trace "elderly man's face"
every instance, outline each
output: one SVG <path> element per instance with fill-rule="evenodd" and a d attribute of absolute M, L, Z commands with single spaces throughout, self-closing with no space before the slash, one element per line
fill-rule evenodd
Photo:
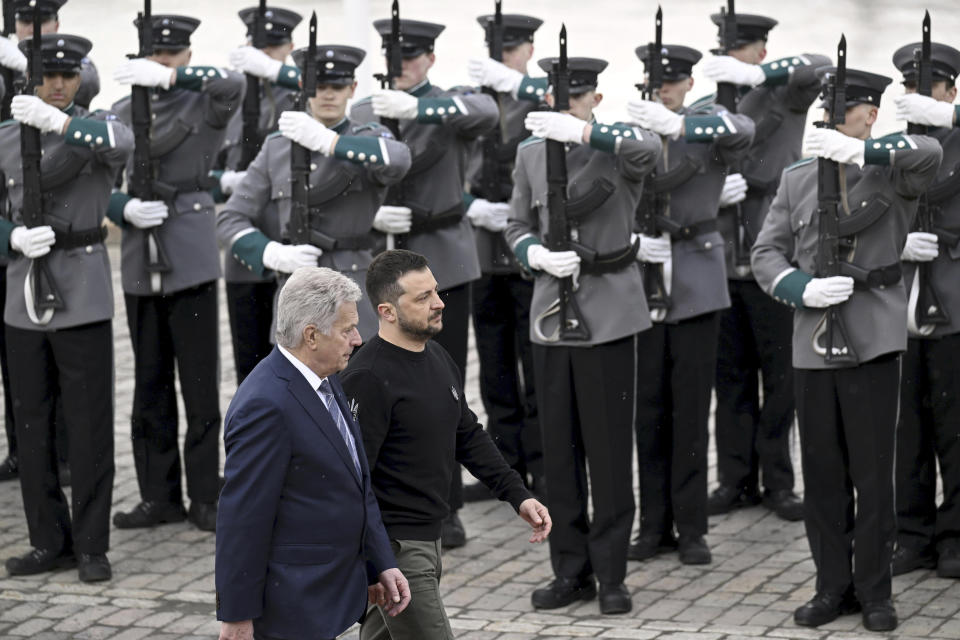
<path fill-rule="evenodd" d="M 311 360 L 309 367 L 322 377 L 344 370 L 354 349 L 362 343 L 357 326 L 359 319 L 356 302 L 342 302 L 339 307 L 336 318 L 329 333 L 325 334 L 315 330 L 306 332 L 305 341 L 308 347 Z"/>

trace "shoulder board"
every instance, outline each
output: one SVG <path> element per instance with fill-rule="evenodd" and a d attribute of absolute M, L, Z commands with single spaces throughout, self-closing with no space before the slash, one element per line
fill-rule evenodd
<path fill-rule="evenodd" d="M 282 135 L 280 131 L 276 131 L 269 134 L 265 137 L 265 140 L 269 140 L 269 139 L 278 137 L 282 137 Z"/>
<path fill-rule="evenodd" d="M 814 156 L 810 157 L 804 158 L 786 167 L 783 171 L 789 171 L 799 167 L 804 166 L 811 163 L 818 158 Z"/>
<path fill-rule="evenodd" d="M 355 102 L 353 106 L 357 106 L 363 104 L 365 104 L 371 102 L 372 98 L 372 96 L 368 96 L 366 97 L 361 99 Z"/>
<path fill-rule="evenodd" d="M 444 91 L 444 95 L 454 94 L 467 95 L 477 93 L 477 88 L 472 86 L 466 85 L 460 85 L 449 88 L 447 91 Z"/>
<path fill-rule="evenodd" d="M 370 122 L 370 123 L 354 125 L 351 129 L 351 134 L 360 133 L 366 131 L 375 131 L 383 127 L 381 124 L 376 122 Z"/>
<path fill-rule="evenodd" d="M 715 103 L 716 95 L 712 93 L 705 96 L 693 102 L 688 108 L 692 111 L 697 111 L 706 109 L 713 106 Z"/>
<path fill-rule="evenodd" d="M 539 137 L 531 136 L 524 140 L 518 145 L 518 149 L 527 146 L 540 142 L 544 142 L 544 139 Z"/>

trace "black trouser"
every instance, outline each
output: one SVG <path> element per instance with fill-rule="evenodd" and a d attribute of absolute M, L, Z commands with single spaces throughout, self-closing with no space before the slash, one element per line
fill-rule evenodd
<path fill-rule="evenodd" d="M 133 451 L 142 500 L 182 503 L 181 468 L 177 436 L 178 417 L 174 381 L 174 364 L 179 376 L 187 420 L 183 457 L 186 471 L 188 497 L 197 502 L 216 502 L 218 492 L 219 426 L 217 304 L 215 283 L 211 282 L 186 290 L 167 295 L 149 296 L 125 295 L 128 320 L 135 358 L 135 384 L 132 424 Z"/>
<path fill-rule="evenodd" d="M 113 408 L 113 338 L 111 321 L 104 321 L 77 327 L 47 332 L 7 327 L 8 353 L 19 450 L 20 482 L 31 545 L 37 548 L 58 550 L 72 548 L 81 553 L 97 554 L 106 552 L 109 545 L 109 522 L 114 473 Z M 60 388 L 65 428 L 71 440 L 69 463 L 72 471 L 72 519 L 58 479 L 54 417 L 56 398 L 52 390 Z"/>
<path fill-rule="evenodd" d="M 762 291 L 755 281 L 728 280 L 731 307 L 720 312 L 720 321 L 716 373 L 716 437 L 718 478 L 721 485 L 745 489 L 757 489 L 759 472 L 762 468 L 764 487 L 769 490 L 793 489 L 794 475 L 790 455 L 790 433 L 794 417 L 792 350 L 793 313 L 791 308 L 776 301 Z M 760 377 L 762 373 L 762 403 L 760 391 Z"/>
<path fill-rule="evenodd" d="M 2 375 L 2 384 L 4 399 L 4 417 L 8 456 L 17 457 L 17 445 L 13 406 L 13 398 L 10 386 L 10 376 L 8 366 L 6 343 L 5 323 L 0 322 L 0 375 Z M 7 265 L 0 265 L 0 301 L 6 301 L 6 281 Z"/>
<path fill-rule="evenodd" d="M 470 282 L 438 292 L 445 305 L 443 312 L 443 330 L 435 337 L 435 341 L 444 347 L 454 360 L 460 371 L 462 383 L 466 385 L 466 374 L 468 331 L 470 312 Z M 464 504 L 462 494 L 462 482 L 460 465 L 456 464 L 453 468 L 450 491 L 448 498 L 448 503 L 451 511 L 459 510 Z"/>
<path fill-rule="evenodd" d="M 267 282 L 225 282 L 227 307 L 231 331 L 237 383 L 238 386 L 261 360 L 269 354 L 273 347 L 270 339 L 274 308 L 274 299 L 277 288 L 276 280 Z"/>
<path fill-rule="evenodd" d="M 896 508 L 899 545 L 927 551 L 936 544 L 960 538 L 960 369 L 960 335 L 956 334 L 933 340 L 909 339 L 907 351 L 902 360 L 901 403 L 896 450 Z M 938 462 L 943 485 L 943 498 L 939 510 L 936 505 L 937 466 Z"/>
<path fill-rule="evenodd" d="M 487 429 L 507 463 L 526 479 L 528 473 L 534 476 L 542 475 L 542 449 L 537 413 L 529 321 L 533 283 L 517 274 L 486 275 L 472 283 L 473 311 L 473 323 L 480 368 L 480 393 L 487 416 Z"/>
<path fill-rule="evenodd" d="M 594 572 L 602 584 L 620 584 L 625 578 L 627 549 L 635 509 L 632 482 L 631 428 L 634 402 L 635 336 L 590 347 L 578 347 L 533 345 L 534 374 L 537 381 L 537 396 L 543 439 L 543 458 L 553 530 L 549 538 L 552 567 L 556 576 L 569 578 L 584 577 Z M 588 504 L 592 504 L 594 518 L 588 519 Z"/>
<path fill-rule="evenodd" d="M 795 384 L 805 492 L 804 517 L 809 545 L 817 570 L 817 592 L 839 595 L 853 585 L 861 602 L 888 599 L 891 594 L 891 558 L 896 529 L 893 486 L 895 435 L 899 397 L 899 358 L 893 353 L 855 367 L 827 370 L 795 369 Z"/>
<path fill-rule="evenodd" d="M 715 311 L 672 324 L 655 323 L 651 329 L 638 334 L 637 365 L 637 404 L 636 423 L 640 501 L 640 527 L 642 535 L 672 532 L 674 521 L 679 535 L 698 536 L 707 532 L 707 463 L 709 410 L 716 363 L 716 348 L 719 317 Z"/>

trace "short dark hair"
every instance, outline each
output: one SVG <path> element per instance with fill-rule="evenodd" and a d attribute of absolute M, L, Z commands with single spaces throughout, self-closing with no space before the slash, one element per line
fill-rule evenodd
<path fill-rule="evenodd" d="M 375 311 L 381 303 L 386 302 L 395 304 L 404 291 L 397 281 L 407 273 L 413 271 L 420 271 L 428 267 L 428 260 L 422 255 L 411 251 L 399 249 L 385 251 L 377 256 L 371 263 L 368 268 L 365 281 L 367 294 Z"/>

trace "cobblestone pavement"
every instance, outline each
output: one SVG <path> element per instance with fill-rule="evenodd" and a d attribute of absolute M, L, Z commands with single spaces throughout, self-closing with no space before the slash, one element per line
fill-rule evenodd
<path fill-rule="evenodd" d="M 760 506 L 711 519 L 708 540 L 715 558 L 707 568 L 682 566 L 674 554 L 630 566 L 626 582 L 632 593 L 634 608 L 629 615 L 601 617 L 594 601 L 551 612 L 533 612 L 529 592 L 551 579 L 547 547 L 527 544 L 525 528 L 507 506 L 492 501 L 468 505 L 461 513 L 470 537 L 466 547 L 445 554 L 442 590 L 455 635 L 464 640 L 516 640 L 577 637 L 680 640 L 718 640 L 760 637 L 834 640 L 883 636 L 866 632 L 855 615 L 814 630 L 799 628 L 792 623 L 792 610 L 813 595 L 813 569 L 801 523 L 784 523 Z M 105 585 L 80 584 L 74 570 L 25 578 L 0 577 L 0 638 L 84 638 L 113 640 L 215 638 L 219 629 L 214 610 L 214 536 L 182 523 L 145 531 L 113 530 L 110 554 L 115 578 Z M 936 578 L 934 571 L 921 571 L 894 579 L 895 602 L 902 622 L 895 638 L 960 638 L 960 582 Z M 129 439 L 129 420 L 133 383 L 133 361 L 120 290 L 116 281 L 116 459 L 115 508 L 133 507 L 138 498 Z M 0 484 L 0 560 L 29 549 L 17 482 Z M 222 407 L 225 411 L 235 384 L 226 313 L 221 309 Z M 482 409 L 477 399 L 476 362 L 471 360 L 468 393 L 475 409 Z M 110 247 L 115 270 L 119 265 L 117 246 Z M 359 636 L 354 628 L 342 637 L 354 640 Z"/>

